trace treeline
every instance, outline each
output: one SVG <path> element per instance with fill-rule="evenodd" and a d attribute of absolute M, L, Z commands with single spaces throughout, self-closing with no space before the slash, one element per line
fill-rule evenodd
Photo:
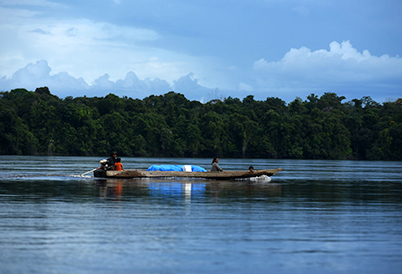
<path fill-rule="evenodd" d="M 16 89 L 9 92 L 0 92 L 0 154 L 15 155 L 107 155 L 114 150 L 122 156 L 190 157 L 275 158 L 302 159 L 357 159 L 380 160 L 402 160 L 402 100 L 380 104 L 367 97 L 342 103 L 345 98 L 332 93 L 326 93 L 320 97 L 312 94 L 304 101 L 298 98 L 288 104 L 278 98 L 268 98 L 264 101 L 256 101 L 251 95 L 241 100 L 231 97 L 221 100 L 213 100 L 204 104 L 198 101 L 189 101 L 181 94 L 171 92 L 158 96 L 152 95 L 142 100 L 125 97 L 121 98 L 111 94 L 104 97 L 68 97 L 61 99 L 51 94 L 47 87 L 37 88 L 34 92 L 23 89 Z"/>

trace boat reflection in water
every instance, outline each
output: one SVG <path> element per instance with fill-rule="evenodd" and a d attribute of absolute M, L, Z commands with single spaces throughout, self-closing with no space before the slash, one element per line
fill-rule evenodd
<path fill-rule="evenodd" d="M 278 197 L 282 196 L 282 185 L 261 180 L 237 180 L 233 181 L 205 180 L 177 179 L 103 179 L 101 180 L 95 180 L 96 185 L 99 190 L 100 197 L 114 198 L 118 200 L 131 197 L 145 197 L 167 199 L 184 199 L 187 203 L 193 199 L 207 199 L 212 198 L 216 199 L 222 197 L 254 196 L 265 197 Z"/>

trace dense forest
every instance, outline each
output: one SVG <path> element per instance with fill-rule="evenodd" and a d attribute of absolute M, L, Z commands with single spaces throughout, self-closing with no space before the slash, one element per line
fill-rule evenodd
<path fill-rule="evenodd" d="M 257 158 L 320 159 L 402 160 L 402 98 L 394 102 L 376 103 L 369 96 L 342 103 L 345 98 L 334 93 L 326 93 L 320 97 L 311 93 L 305 101 L 297 98 L 289 104 L 278 98 L 268 98 L 264 101 L 256 101 L 251 94 L 242 100 L 230 97 L 220 100 L 212 100 L 204 104 L 198 101 L 190 101 L 181 94 L 171 92 L 158 96 L 152 95 L 142 100 L 118 96 L 110 94 L 105 97 L 68 97 L 61 99 L 51 93 L 47 87 L 37 88 L 35 92 L 19 89 L 0 93 L 0 154 L 7 155 L 107 155 L 114 150 L 122 156 L 206 157 Z"/>

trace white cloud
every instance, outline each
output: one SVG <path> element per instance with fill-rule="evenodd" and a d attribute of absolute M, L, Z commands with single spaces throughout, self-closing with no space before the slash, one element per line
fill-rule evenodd
<path fill-rule="evenodd" d="M 34 11 L 6 8 L 0 7 L 0 35 L 2 39 L 0 46 L 0 76 L 11 77 L 15 71 L 29 63 L 33 63 L 39 60 L 47 60 L 51 66 L 54 73 L 66 71 L 75 78 L 81 77 L 91 84 L 101 75 L 108 74 L 111 81 L 116 81 L 125 76 L 128 71 L 135 71 L 139 77 L 154 79 L 159 78 L 168 81 L 171 85 L 174 80 L 193 71 L 207 70 L 205 64 L 212 60 L 208 56 L 196 57 L 185 54 L 159 48 L 152 44 L 156 41 L 162 39 L 159 33 L 151 29 L 135 27 L 128 25 L 118 25 L 106 22 L 96 22 L 86 19 L 76 19 L 54 18 L 43 16 Z M 47 1 L 30 1 L 31 4 L 43 5 Z"/>
<path fill-rule="evenodd" d="M 16 71 L 11 78 L 3 77 L 0 80 L 0 86 L 2 90 L 10 90 L 16 88 L 25 88 L 30 90 L 34 90 L 38 87 L 47 86 L 53 89 L 58 92 L 65 90 L 73 91 L 76 90 L 83 90 L 88 89 L 88 86 L 82 78 L 77 79 L 65 72 L 57 73 L 59 74 L 50 75 L 51 68 L 48 65 L 46 61 L 42 60 L 34 64 L 30 63 L 25 67 Z"/>
<path fill-rule="evenodd" d="M 286 53 L 280 61 L 274 62 L 268 62 L 263 58 L 254 62 L 252 71 L 238 67 L 234 70 L 225 70 L 223 75 L 215 75 L 214 78 L 224 77 L 226 81 L 231 80 L 234 88 L 230 89 L 218 85 L 208 86 L 202 80 L 206 73 L 180 73 L 186 70 L 179 70 L 180 62 L 173 62 L 171 67 L 168 62 L 159 60 L 156 56 L 138 63 L 137 70 L 133 70 L 128 66 L 123 66 L 119 71 L 126 76 L 113 79 L 108 72 L 99 73 L 91 82 L 86 82 L 83 78 L 71 75 L 68 66 L 64 71 L 53 72 L 46 61 L 31 63 L 13 73 L 11 77 L 0 75 L 0 90 L 5 91 L 17 88 L 25 88 L 32 91 L 41 86 L 48 86 L 52 93 L 62 98 L 68 96 L 104 96 L 111 93 L 121 96 L 127 96 L 140 99 L 153 94 L 164 94 L 169 91 L 173 91 L 184 94 L 188 99 L 193 100 L 207 101 L 214 98 L 221 98 L 230 96 L 240 98 L 251 93 L 258 100 L 263 100 L 268 97 L 278 97 L 288 102 L 292 101 L 297 97 L 303 98 L 312 93 L 319 95 L 325 92 L 333 92 L 351 99 L 369 96 L 380 103 L 389 98 L 401 98 L 402 76 L 402 58 L 385 55 L 379 57 L 372 55 L 366 50 L 359 52 L 347 41 L 340 43 L 334 42 L 330 44 L 329 50 L 321 49 L 313 51 L 305 47 L 293 49 Z M 161 73 L 161 75 L 170 75 L 169 80 L 164 77 L 152 77 L 155 71 L 173 70 L 174 73 Z M 125 58 L 128 63 L 132 62 L 129 56 L 122 54 L 121 58 Z M 109 59 L 116 62 L 116 55 Z M 140 76 L 137 71 L 141 72 Z"/>
<path fill-rule="evenodd" d="M 134 72 L 128 72 L 125 78 L 114 81 L 109 80 L 109 75 L 105 74 L 94 81 L 90 88 L 91 94 L 101 91 L 103 93 L 113 93 L 117 95 L 123 95 L 132 97 L 137 98 L 143 98 L 148 96 L 151 94 L 162 94 L 166 93 L 171 90 L 171 87 L 167 81 L 157 78 L 153 79 L 147 78 L 141 81 Z"/>
<path fill-rule="evenodd" d="M 344 89 L 378 88 L 386 84 L 399 83 L 394 88 L 399 88 L 402 81 L 402 59 L 399 57 L 392 57 L 385 55 L 379 57 L 371 55 L 366 49 L 361 53 L 351 45 L 349 41 L 345 41 L 340 44 L 336 42 L 331 42 L 329 51 L 324 49 L 313 51 L 305 47 L 297 49 L 291 49 L 279 62 L 269 62 L 262 58 L 254 63 L 253 68 L 255 78 L 258 83 L 260 89 L 285 89 L 302 90 L 341 91 Z"/>
<path fill-rule="evenodd" d="M 194 73 L 190 73 L 190 74 L 180 77 L 178 80 L 174 81 L 174 85 L 172 86 L 173 90 L 173 91 L 184 94 L 190 94 L 194 95 L 190 97 L 193 97 L 197 96 L 199 101 L 200 100 L 206 96 L 212 91 L 208 88 L 199 84 L 199 79 L 194 78 Z"/>
<path fill-rule="evenodd" d="M 0 85 L 1 91 L 8 91 L 17 88 L 24 88 L 30 90 L 34 90 L 38 87 L 46 86 L 50 88 L 51 93 L 62 98 L 68 96 L 104 96 L 110 93 L 113 93 L 119 96 L 127 96 L 137 98 L 143 98 L 153 94 L 164 94 L 172 90 L 171 86 L 167 81 L 157 78 L 153 79 L 147 78 L 141 81 L 134 72 L 128 72 L 125 78 L 114 81 L 110 80 L 110 76 L 106 74 L 97 78 L 92 85 L 88 85 L 82 78 L 75 78 L 66 72 L 62 72 L 55 74 L 51 74 L 51 69 L 46 61 L 42 60 L 35 63 L 30 63 L 25 67 L 16 71 L 10 79 L 4 76 L 0 78 Z M 198 80 L 194 80 L 198 89 L 201 89 L 196 84 Z M 184 83 L 180 79 L 179 83 Z"/>

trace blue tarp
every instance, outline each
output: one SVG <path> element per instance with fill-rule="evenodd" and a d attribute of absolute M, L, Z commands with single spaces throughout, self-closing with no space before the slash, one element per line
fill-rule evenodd
<path fill-rule="evenodd" d="M 149 171 L 183 171 L 183 166 L 185 165 L 168 165 L 164 164 L 166 165 L 152 165 L 146 170 Z M 205 172 L 208 171 L 204 168 L 199 166 L 193 165 L 191 165 L 192 171 L 195 172 Z"/>

